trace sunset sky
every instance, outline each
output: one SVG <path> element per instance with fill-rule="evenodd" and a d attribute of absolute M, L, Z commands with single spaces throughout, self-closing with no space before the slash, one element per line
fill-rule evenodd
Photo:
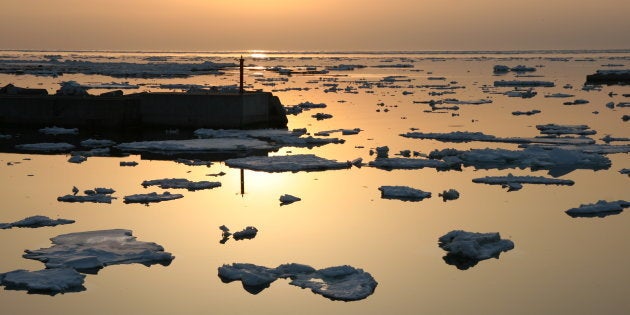
<path fill-rule="evenodd" d="M 3 0 L 0 11 L 0 49 L 85 50 L 131 50 L 210 51 L 258 49 L 265 50 L 513 50 L 539 49 L 630 49 L 630 0 L 577 1 L 573 0 L 416 0 L 359 1 L 355 0 Z"/>

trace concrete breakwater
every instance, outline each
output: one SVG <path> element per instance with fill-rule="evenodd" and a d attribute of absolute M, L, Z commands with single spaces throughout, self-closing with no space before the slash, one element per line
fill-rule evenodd
<path fill-rule="evenodd" d="M 286 128 L 287 122 L 285 111 L 278 97 L 269 92 L 219 93 L 186 93 L 165 92 L 161 93 L 141 93 L 118 96 L 96 96 L 36 95 L 0 95 L 0 125 L 29 127 L 46 126 L 73 127 L 94 129 L 105 128 L 197 128 L 232 129 L 263 128 Z"/>

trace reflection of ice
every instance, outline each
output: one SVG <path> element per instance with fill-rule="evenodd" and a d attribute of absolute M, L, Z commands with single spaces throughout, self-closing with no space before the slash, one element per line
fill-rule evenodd
<path fill-rule="evenodd" d="M 270 268 L 251 264 L 235 263 L 230 265 L 224 265 L 218 268 L 219 276 L 223 282 L 228 283 L 233 281 L 240 280 L 245 290 L 252 294 L 257 294 L 266 288 L 278 278 L 291 278 L 289 284 L 305 288 L 309 288 L 312 292 L 333 300 L 352 301 L 364 299 L 373 293 L 378 284 L 370 274 L 360 269 L 345 265 L 316 270 L 310 266 L 292 263 L 281 265 L 276 268 Z"/>

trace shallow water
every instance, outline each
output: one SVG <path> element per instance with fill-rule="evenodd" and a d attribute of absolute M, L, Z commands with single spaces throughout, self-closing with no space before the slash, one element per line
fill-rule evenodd
<path fill-rule="evenodd" d="M 0 153 L 2 211 L 0 222 L 12 222 L 36 214 L 76 220 L 74 224 L 46 228 L 0 230 L 1 252 L 0 273 L 17 269 L 40 270 L 44 264 L 21 258 L 23 250 L 50 247 L 49 238 L 65 233 L 118 228 L 130 229 L 139 240 L 159 243 L 176 257 L 169 266 L 116 265 L 87 276 L 84 292 L 48 296 L 5 290 L 0 293 L 3 314 L 114 314 L 227 314 L 297 314 L 627 314 L 630 304 L 625 295 L 630 288 L 630 255 L 627 250 L 629 216 L 627 212 L 603 218 L 570 218 L 564 210 L 600 200 L 628 200 L 628 176 L 618 172 L 630 166 L 627 153 L 607 155 L 613 163 L 607 171 L 576 170 L 559 178 L 576 181 L 574 186 L 525 185 L 520 191 L 508 192 L 500 187 L 473 183 L 471 179 L 485 176 L 520 175 L 548 176 L 547 172 L 526 169 L 441 171 L 431 169 L 387 171 L 369 167 L 320 172 L 268 173 L 244 170 L 244 193 L 241 192 L 241 172 L 216 161 L 212 166 L 188 166 L 165 160 L 146 160 L 137 155 L 126 157 L 91 157 L 82 164 L 67 163 L 68 155 Z M 285 106 L 307 101 L 329 105 L 324 109 L 314 109 L 289 118 L 289 128 L 307 128 L 310 133 L 327 130 L 362 128 L 360 135 L 331 134 L 346 140 L 345 144 L 331 144 L 311 149 L 284 147 L 271 155 L 312 153 L 322 157 L 344 161 L 362 157 L 365 163 L 374 160 L 369 150 L 387 144 L 391 155 L 406 149 L 423 153 L 442 148 L 518 148 L 515 144 L 473 142 L 451 143 L 399 137 L 413 127 L 423 132 L 477 131 L 498 136 L 532 137 L 538 135 L 535 124 L 585 124 L 598 132 L 593 138 L 598 140 L 606 134 L 616 137 L 630 137 L 629 129 L 621 117 L 630 113 L 627 108 L 606 109 L 606 102 L 628 102 L 629 86 L 605 86 L 599 91 L 581 91 L 586 76 L 611 64 L 623 64 L 622 70 L 630 68 L 630 52 L 533 53 L 529 54 L 279 54 L 247 59 L 246 81 L 251 89 L 277 90 L 289 87 L 310 87 L 308 91 L 274 91 Z M 367 271 L 379 282 L 374 294 L 359 302 L 332 301 L 279 280 L 255 296 L 245 291 L 239 282 L 223 283 L 217 275 L 217 267 L 237 262 L 273 267 L 285 263 L 302 263 L 318 268 L 347 264 Z M 462 271 L 442 261 L 445 252 L 436 245 L 439 237 L 456 228 L 476 232 L 498 232 L 515 243 L 514 249 Z M 127 91 L 160 90 L 157 84 L 178 83 L 209 85 L 235 84 L 239 74 L 230 70 L 223 76 L 203 75 L 186 78 L 122 79 L 99 75 L 67 74 L 58 77 L 0 74 L 0 85 L 43 87 L 53 93 L 61 81 L 73 80 L 83 83 L 127 82 L 141 85 L 139 89 Z M 533 78 L 517 79 L 554 81 L 555 88 L 534 88 L 539 95 L 526 99 L 483 93 L 482 87 L 501 79 L 516 79 L 512 73 L 497 77 L 491 72 L 494 64 L 538 66 Z M 162 190 L 156 187 L 142 188 L 143 180 L 175 177 L 222 182 L 222 187 L 194 192 L 174 190 L 185 198 L 149 205 L 123 204 L 123 196 Z M 234 62 L 240 54 L 72 53 L 53 53 L 71 59 L 142 62 L 144 57 L 168 55 L 171 62 Z M 346 64 L 377 65 L 411 63 L 413 68 L 367 68 L 316 75 L 292 75 L 284 85 L 264 86 L 253 76 L 280 77 L 264 68 L 279 65 L 289 68 Z M 342 89 L 361 79 L 377 81 L 389 75 L 404 75 L 411 82 L 398 82 L 399 88 L 357 89 L 358 94 L 324 92 L 326 80 L 336 79 Z M 70 193 L 73 185 L 82 190 L 110 186 L 118 199 L 111 204 L 60 203 L 55 198 Z M 378 187 L 385 185 L 404 185 L 432 192 L 433 197 L 417 202 L 381 199 Z M 492 104 L 460 105 L 459 117 L 446 113 L 427 113 L 428 105 L 413 102 L 447 98 L 466 100 L 491 98 Z M 235 231 L 254 225 L 260 231 L 255 239 L 220 243 L 222 224 Z M 407 87 L 411 85 L 447 84 L 452 81 L 465 88 L 454 90 L 456 94 L 430 97 L 428 88 Z M 41 58 L 49 52 L 0 52 L 0 60 Z M 454 187 L 462 194 L 458 200 L 443 202 L 437 194 Z M 303 200 L 280 207 L 279 196 L 289 193 Z M 543 112 L 532 116 L 512 116 L 511 111 L 536 109 Z M 576 97 L 565 99 L 543 97 L 552 93 L 571 93 Z M 561 103 L 577 99 L 588 99 L 590 104 L 567 106 Z M 319 121 L 310 116 L 318 112 L 333 114 L 333 118 Z M 119 161 L 138 161 L 137 167 L 119 167 Z M 207 177 L 207 173 L 227 173 L 219 177 Z M 427 79 L 431 77 L 446 77 L 445 81 Z M 510 88 L 490 89 L 502 93 Z"/>

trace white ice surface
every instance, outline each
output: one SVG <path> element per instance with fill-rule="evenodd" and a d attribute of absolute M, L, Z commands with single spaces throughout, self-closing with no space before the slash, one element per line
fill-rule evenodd
<path fill-rule="evenodd" d="M 220 138 L 214 138 L 210 139 L 169 140 L 159 141 L 150 141 L 122 143 L 115 146 L 122 151 L 137 152 L 151 152 L 168 154 L 185 153 L 199 153 L 255 151 L 262 150 L 267 151 L 275 149 L 277 147 L 266 142 L 254 139 Z"/>

